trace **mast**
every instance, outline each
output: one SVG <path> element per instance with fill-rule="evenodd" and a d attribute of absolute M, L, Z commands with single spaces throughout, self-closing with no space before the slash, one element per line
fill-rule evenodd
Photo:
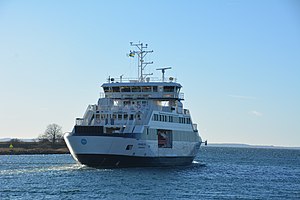
<path fill-rule="evenodd" d="M 145 62 L 144 57 L 149 53 L 153 53 L 153 50 L 149 51 L 150 50 L 144 50 L 148 48 L 148 44 L 143 45 L 145 44 L 138 42 L 140 43 L 136 43 L 130 42 L 130 45 L 133 46 L 137 47 L 139 49 L 136 51 L 130 51 L 129 55 L 130 57 L 134 57 L 136 53 L 138 56 L 138 81 L 140 82 L 144 82 L 147 75 L 152 75 L 152 73 L 150 74 L 144 74 L 143 71 L 148 64 L 153 64 L 153 62 Z"/>

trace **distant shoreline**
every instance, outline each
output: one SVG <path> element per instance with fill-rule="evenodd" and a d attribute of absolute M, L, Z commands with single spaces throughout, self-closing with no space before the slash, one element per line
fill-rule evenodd
<path fill-rule="evenodd" d="M 10 150 L 12 149 L 6 148 L 0 148 L 0 155 L 26 155 L 43 154 L 69 154 L 69 150 L 67 148 L 53 149 L 31 149 L 17 148 Z"/>
<path fill-rule="evenodd" d="M 257 148 L 274 149 L 291 149 L 300 150 L 300 147 L 286 147 L 282 146 L 266 145 L 253 145 L 245 144 L 229 143 L 208 143 L 207 147 L 223 147 L 240 148 Z"/>
<path fill-rule="evenodd" d="M 0 142 L 0 155 L 22 155 L 43 154 L 69 154 L 69 151 L 64 141 L 55 142 L 54 144 L 50 142 L 46 141 L 42 142 L 28 142 L 16 141 L 12 142 L 8 141 L 10 142 Z"/>

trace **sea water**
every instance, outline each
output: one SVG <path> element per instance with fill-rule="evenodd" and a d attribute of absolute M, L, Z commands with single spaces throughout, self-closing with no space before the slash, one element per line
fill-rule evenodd
<path fill-rule="evenodd" d="M 70 155 L 12 155 L 0 156 L 0 199 L 73 199 L 135 199 L 300 199 L 300 150 L 279 149 L 212 147 L 201 147 L 200 151 L 192 165 L 185 167 L 151 168 L 100 169 L 89 168 L 75 163 Z"/>

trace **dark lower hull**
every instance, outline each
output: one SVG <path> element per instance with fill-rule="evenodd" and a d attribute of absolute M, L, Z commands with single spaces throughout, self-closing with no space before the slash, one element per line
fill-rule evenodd
<path fill-rule="evenodd" d="M 80 163 L 91 167 L 102 168 L 135 167 L 158 167 L 179 166 L 190 165 L 195 157 L 150 157 L 128 156 L 120 155 L 98 154 L 77 154 L 76 156 L 78 160 Z"/>

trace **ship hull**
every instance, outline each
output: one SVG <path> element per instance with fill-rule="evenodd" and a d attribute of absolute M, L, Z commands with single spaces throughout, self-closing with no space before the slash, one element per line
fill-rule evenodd
<path fill-rule="evenodd" d="M 92 167 L 99 168 L 103 168 L 136 167 L 160 167 L 179 166 L 183 166 L 190 165 L 195 157 L 152 157 L 130 156 L 120 155 L 98 154 L 78 154 L 76 155 L 75 155 L 77 160 L 82 164 Z"/>
<path fill-rule="evenodd" d="M 102 136 L 73 136 L 70 134 L 66 134 L 64 138 L 69 149 L 74 159 L 80 163 L 91 167 L 104 168 L 129 167 L 156 167 L 179 166 L 190 165 L 195 157 L 199 149 L 201 143 L 186 143 L 180 142 L 173 145 L 178 147 L 162 149 L 157 148 L 157 141 L 150 141 L 140 140 L 133 138 L 112 137 Z M 132 149 L 128 149 L 127 146 L 132 146 Z"/>

